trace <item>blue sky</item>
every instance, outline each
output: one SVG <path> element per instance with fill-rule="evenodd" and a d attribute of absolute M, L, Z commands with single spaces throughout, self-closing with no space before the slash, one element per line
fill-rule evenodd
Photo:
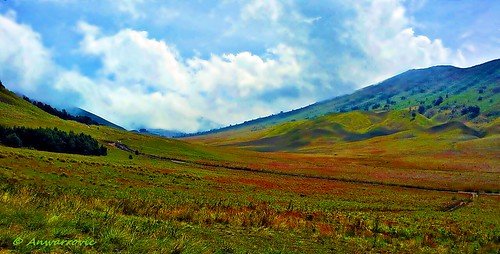
<path fill-rule="evenodd" d="M 32 98 L 64 107 L 75 106 L 88 110 L 129 129 L 145 128 L 159 128 L 189 132 L 210 129 L 293 109 L 350 92 L 378 82 L 409 69 L 444 64 L 467 67 L 500 57 L 500 19 L 495 14 L 500 13 L 500 2 L 485 0 L 440 1 L 394 0 L 354 1 L 332 0 L 317 1 L 269 0 L 176 1 L 148 0 L 1 0 L 0 5 L 0 78 L 8 88 Z"/>

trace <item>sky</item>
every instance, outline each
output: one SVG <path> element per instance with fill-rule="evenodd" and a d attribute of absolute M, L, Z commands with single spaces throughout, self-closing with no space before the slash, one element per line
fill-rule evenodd
<path fill-rule="evenodd" d="M 0 79 L 7 88 L 34 99 L 60 107 L 80 107 L 128 129 L 156 128 L 186 132 L 203 131 L 298 108 L 354 91 L 411 69 L 442 65 L 468 67 L 500 57 L 500 1 L 482 0 L 372 0 L 282 0 L 222 0 L 218 1 L 144 0 L 0 0 Z"/>

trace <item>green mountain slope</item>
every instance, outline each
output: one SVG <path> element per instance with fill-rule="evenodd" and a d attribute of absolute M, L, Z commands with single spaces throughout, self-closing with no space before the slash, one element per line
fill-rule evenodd
<path fill-rule="evenodd" d="M 200 136 L 190 137 L 189 140 L 214 145 L 234 145 L 261 151 L 319 151 L 324 152 L 327 147 L 351 142 L 364 141 L 379 137 L 392 144 L 401 144 L 400 139 L 421 137 L 422 145 L 426 145 L 433 140 L 444 140 L 445 146 L 451 146 L 456 142 L 494 136 L 495 140 L 499 133 L 498 119 L 500 107 L 500 59 L 480 65 L 464 69 L 448 66 L 439 66 L 425 69 L 409 71 L 389 79 L 379 84 L 364 88 L 354 93 L 310 106 L 302 109 L 248 122 L 244 124 L 223 129 Z M 366 111 L 357 110 L 361 108 Z"/>
<path fill-rule="evenodd" d="M 51 115 L 19 97 L 12 92 L 3 87 L 0 87 L 0 126 L 10 127 L 19 126 L 23 126 L 29 128 L 55 128 L 67 132 L 72 131 L 77 134 L 82 133 L 89 135 L 96 139 L 109 150 L 108 157 L 123 159 L 128 159 L 129 154 L 115 147 L 115 144 L 121 143 L 127 145 L 130 149 L 157 156 L 193 161 L 200 160 L 220 160 L 229 159 L 230 155 L 223 149 L 216 149 L 189 143 L 184 141 L 164 138 L 160 137 L 135 133 L 107 126 L 88 125 L 79 123 L 75 121 L 64 120 L 58 117 Z"/>
<path fill-rule="evenodd" d="M 391 140 L 393 136 L 403 136 L 411 138 L 418 136 L 432 136 L 437 139 L 447 136 L 451 136 L 450 142 L 473 138 L 482 138 L 488 135 L 499 134 L 493 129 L 485 126 L 477 127 L 471 127 L 459 121 L 452 121 L 444 123 L 437 122 L 417 113 L 414 118 L 410 111 L 405 109 L 379 113 L 356 111 L 345 113 L 335 113 L 313 119 L 279 124 L 262 130 L 256 131 L 249 135 L 242 133 L 234 134 L 233 139 L 227 139 L 227 136 L 218 138 L 216 133 L 211 141 L 214 144 L 235 145 L 261 151 L 299 151 L 313 147 L 322 146 L 338 146 L 349 142 L 366 141 L 378 137 L 386 137 Z M 397 139 L 392 142 L 398 143 Z"/>
<path fill-rule="evenodd" d="M 473 120 L 477 122 L 490 122 L 500 115 L 500 59 L 492 61 L 468 68 L 459 68 L 451 66 L 437 66 L 424 69 L 410 70 L 377 84 L 363 88 L 351 94 L 338 97 L 299 109 L 288 112 L 248 121 L 244 123 L 208 132 L 201 134 L 211 134 L 219 132 L 238 132 L 238 130 L 257 130 L 281 123 L 316 118 L 330 113 L 360 110 L 368 111 L 393 110 L 408 108 L 416 110 L 421 107 L 421 112 L 427 117 L 443 122 L 454 120 L 464 121 Z M 480 116 L 472 115 L 467 109 L 476 105 L 480 110 Z"/>
<path fill-rule="evenodd" d="M 85 116 L 89 117 L 93 120 L 101 125 L 108 126 L 119 129 L 124 130 L 126 130 L 124 128 L 109 121 L 99 116 L 80 108 L 73 108 L 68 110 L 68 111 L 71 115 L 78 116 Z"/>

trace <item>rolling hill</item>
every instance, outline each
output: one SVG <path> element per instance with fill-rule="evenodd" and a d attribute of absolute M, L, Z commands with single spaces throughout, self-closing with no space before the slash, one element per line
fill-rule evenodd
<path fill-rule="evenodd" d="M 94 121 L 101 125 L 107 126 L 123 130 L 125 130 L 124 128 L 109 121 L 99 116 L 80 108 L 70 108 L 72 109 L 68 109 L 68 113 L 75 116 L 85 116 L 89 117 Z"/>
<path fill-rule="evenodd" d="M 459 68 L 451 66 L 438 66 L 422 69 L 410 70 L 374 85 L 363 88 L 351 94 L 338 97 L 299 109 L 253 120 L 240 124 L 194 135 L 201 135 L 217 133 L 236 133 L 240 130 L 259 130 L 277 124 L 308 119 L 313 119 L 331 113 L 347 112 L 356 110 L 371 111 L 384 111 L 411 108 L 423 114 L 428 118 L 443 122 L 454 120 L 478 122 L 489 122 L 500 116 L 500 59 L 492 61 L 468 68 Z M 479 117 L 469 113 L 468 109 L 475 106 L 481 111 Z"/>
<path fill-rule="evenodd" d="M 492 253 L 498 250 L 499 206 L 498 131 L 499 121 L 481 114 L 473 118 L 467 113 L 450 122 L 427 116 L 406 108 L 387 111 L 334 113 L 310 119 L 295 120 L 255 130 L 240 128 L 238 134 L 219 132 L 219 142 L 238 146 L 213 146 L 135 133 L 106 126 L 87 125 L 51 115 L 0 87 L 0 126 L 31 128 L 45 127 L 92 136 L 109 150 L 106 156 L 95 156 L 39 151 L 31 147 L 13 148 L 0 143 L 0 252 L 39 253 L 293 253 L 353 253 L 366 252 L 433 253 L 439 250 L 461 253 L 477 252 Z M 61 245 L 51 243 L 83 241 L 91 245 Z M 240 147 L 279 152 L 258 152 L 245 150 Z"/>
<path fill-rule="evenodd" d="M 289 151 L 293 152 L 326 150 L 333 145 L 366 140 L 378 137 L 389 139 L 398 136 L 416 137 L 429 135 L 438 138 L 448 135 L 456 141 L 496 136 L 499 132 L 498 117 L 500 113 L 500 60 L 496 60 L 473 67 L 463 69 L 450 66 L 438 66 L 425 69 L 411 70 L 372 86 L 364 88 L 350 95 L 346 95 L 300 109 L 251 121 L 241 124 L 205 133 L 202 135 L 184 138 L 189 141 L 213 145 L 232 145 L 260 151 Z"/>
<path fill-rule="evenodd" d="M 224 156 L 219 156 L 217 152 L 212 149 L 179 140 L 167 139 L 160 137 L 148 135 L 143 135 L 113 127 L 98 125 L 87 125 L 74 121 L 64 120 L 56 116 L 50 114 L 35 106 L 3 87 L 0 87 L 0 125 L 7 127 L 23 126 L 29 128 L 55 128 L 67 132 L 72 131 L 76 133 L 83 133 L 91 136 L 110 149 L 111 157 L 122 153 L 123 159 L 128 158 L 120 150 L 109 144 L 122 142 L 142 152 L 164 155 L 181 160 L 192 159 L 210 159 L 214 157 L 224 158 Z M 217 155 L 213 155 L 214 151 Z"/>

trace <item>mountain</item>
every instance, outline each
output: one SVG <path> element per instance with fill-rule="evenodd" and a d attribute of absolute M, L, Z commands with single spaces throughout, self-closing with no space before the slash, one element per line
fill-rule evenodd
<path fill-rule="evenodd" d="M 411 108 L 415 109 L 429 118 L 434 118 L 441 121 L 462 120 L 473 117 L 477 122 L 482 121 L 488 122 L 500 115 L 500 58 L 479 65 L 467 68 L 459 68 L 451 66 L 438 66 L 422 69 L 410 70 L 374 85 L 368 86 L 353 93 L 310 105 L 306 107 L 245 122 L 240 124 L 206 132 L 194 134 L 199 135 L 233 131 L 244 129 L 258 130 L 282 123 L 307 119 L 313 119 L 333 112 L 348 112 L 357 110 L 370 111 L 384 111 Z"/>
<path fill-rule="evenodd" d="M 128 160 L 128 152 L 122 150 L 130 149 L 163 157 L 175 158 L 177 160 L 192 160 L 196 159 L 209 161 L 215 158 L 219 159 L 224 158 L 225 150 L 221 151 L 211 148 L 189 143 L 181 140 L 170 139 L 149 135 L 144 135 L 109 126 L 91 125 L 84 124 L 74 121 L 64 120 L 46 112 L 15 94 L 7 89 L 0 82 L 0 126 L 7 127 L 16 127 L 20 126 L 28 128 L 54 128 L 66 132 L 82 133 L 88 135 L 97 140 L 99 144 L 107 147 L 112 160 L 116 159 L 114 156 L 118 154 L 124 159 Z"/>
<path fill-rule="evenodd" d="M 68 113 L 75 116 L 85 116 L 89 117 L 94 121 L 101 125 L 107 126 L 122 130 L 126 130 L 124 128 L 109 121 L 99 116 L 80 108 L 72 108 L 68 110 Z"/>
<path fill-rule="evenodd" d="M 160 129 L 147 129 L 143 128 L 141 129 L 131 131 L 133 132 L 150 135 L 160 136 L 161 137 L 172 138 L 185 135 L 185 133 L 181 132 L 168 130 Z"/>
<path fill-rule="evenodd" d="M 486 117 L 472 108 L 454 120 L 443 123 L 441 119 L 431 118 L 409 109 L 370 112 L 356 111 L 287 122 L 259 130 L 240 129 L 242 137 L 217 132 L 225 142 L 256 150 L 271 151 L 297 150 L 301 153 L 261 153 L 233 147 L 200 145 L 184 141 L 134 133 L 106 126 L 89 125 L 51 115 L 2 87 L 0 82 L 0 127 L 16 127 L 22 133 L 29 129 L 39 130 L 32 138 L 42 144 L 71 145 L 65 137 L 79 136 L 78 143 L 85 146 L 86 140 L 95 140 L 108 151 L 106 156 L 93 156 L 47 151 L 22 143 L 17 134 L 0 131 L 3 142 L 0 146 L 0 218 L 5 228 L 0 227 L 0 252 L 37 252 L 42 249 L 52 253 L 75 252 L 107 253 L 116 250 L 127 253 L 146 252 L 151 253 L 188 252 L 311 253 L 395 252 L 431 252 L 437 249 L 447 249 L 459 253 L 495 253 L 498 249 L 500 174 L 499 119 L 473 124 L 466 119 L 475 120 Z M 78 246 L 55 244 L 60 238 L 83 239 Z M 35 237 L 43 237 L 37 240 L 38 246 L 27 242 Z"/>
<path fill-rule="evenodd" d="M 435 119 L 430 119 L 423 115 L 407 109 L 386 111 L 355 111 L 343 113 L 333 113 L 312 119 L 307 119 L 281 123 L 258 129 L 247 126 L 239 129 L 186 138 L 186 140 L 210 145 L 227 146 L 235 146 L 258 151 L 316 152 L 324 153 L 336 149 L 343 149 L 351 143 L 357 143 L 361 146 L 379 142 L 388 147 L 405 143 L 408 141 L 412 142 L 410 146 L 423 146 L 431 144 L 435 146 L 452 146 L 452 144 L 469 140 L 479 140 L 485 138 L 485 145 L 490 140 L 496 140 L 500 131 L 500 122 L 498 118 L 492 122 L 475 124 L 471 122 L 452 120 L 443 122 Z"/>
<path fill-rule="evenodd" d="M 316 151 L 324 152 L 339 146 L 345 147 L 348 143 L 373 140 L 391 145 L 405 143 L 399 140 L 411 140 L 424 146 L 430 142 L 439 143 L 432 140 L 445 140 L 442 146 L 448 146 L 452 143 L 475 139 L 495 140 L 500 132 L 500 127 L 498 118 L 500 107 L 500 59 L 469 68 L 458 68 L 450 66 L 439 66 L 423 69 L 408 71 L 377 84 L 364 88 L 353 93 L 315 104 L 296 110 L 250 121 L 237 125 L 185 138 L 190 141 L 213 145 L 232 145 L 260 151 L 282 151 L 301 152 Z"/>

